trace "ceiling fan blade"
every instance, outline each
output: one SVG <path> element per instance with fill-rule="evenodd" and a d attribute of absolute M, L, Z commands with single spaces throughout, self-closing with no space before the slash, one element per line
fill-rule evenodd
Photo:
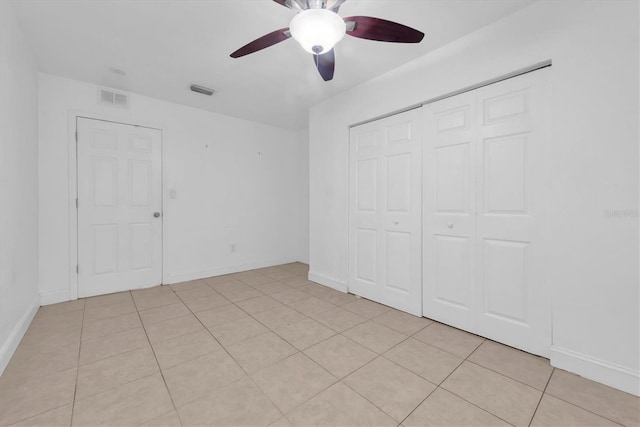
<path fill-rule="evenodd" d="M 323 54 L 319 55 L 313 55 L 314 61 L 318 70 L 324 81 L 329 81 L 333 79 L 335 66 L 335 54 L 333 49 Z"/>
<path fill-rule="evenodd" d="M 348 29 L 346 33 L 354 37 L 376 41 L 405 43 L 419 43 L 424 38 L 424 33 L 410 27 L 394 22 L 378 18 L 363 16 L 344 17 L 344 22 L 355 22 L 355 27 L 351 30 Z"/>
<path fill-rule="evenodd" d="M 331 10 L 337 13 L 338 12 L 340 7 L 346 0 L 326 0 L 326 4 L 325 8 L 329 10 Z"/>
<path fill-rule="evenodd" d="M 303 10 L 303 9 L 299 3 L 295 0 L 272 0 L 275 2 L 281 5 L 291 9 L 298 10 L 298 11 Z"/>
<path fill-rule="evenodd" d="M 291 37 L 288 28 L 283 28 L 265 35 L 251 42 L 230 54 L 231 58 L 236 58 L 244 56 L 266 48 L 285 40 Z"/>

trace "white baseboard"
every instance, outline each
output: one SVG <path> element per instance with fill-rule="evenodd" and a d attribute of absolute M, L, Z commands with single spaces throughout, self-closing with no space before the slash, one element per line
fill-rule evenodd
<path fill-rule="evenodd" d="M 59 291 L 43 293 L 40 293 L 40 304 L 44 306 L 44 305 L 48 305 L 63 302 L 70 301 L 71 299 L 69 290 L 62 290 L 64 291 Z"/>
<path fill-rule="evenodd" d="M 168 275 L 163 279 L 163 284 L 173 284 L 193 280 L 235 273 L 261 268 L 274 266 L 291 263 L 299 261 L 300 257 L 293 256 L 291 257 L 251 262 L 237 265 L 190 273 L 172 275 Z"/>
<path fill-rule="evenodd" d="M 312 281 L 331 288 L 338 291 L 346 293 L 348 292 L 348 288 L 346 283 L 314 272 L 310 271 L 308 275 L 308 280 Z"/>
<path fill-rule="evenodd" d="M 40 306 L 40 299 L 37 295 L 33 302 L 27 309 L 13 328 L 7 339 L 0 348 L 0 375 L 3 373 L 23 337 L 37 312 Z"/>
<path fill-rule="evenodd" d="M 552 366 L 572 372 L 581 376 L 640 397 L 640 372 L 586 355 L 556 346 L 551 347 L 550 361 Z"/>

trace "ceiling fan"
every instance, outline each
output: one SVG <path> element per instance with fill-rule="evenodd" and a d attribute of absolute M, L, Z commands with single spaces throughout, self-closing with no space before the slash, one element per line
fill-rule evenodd
<path fill-rule="evenodd" d="M 289 28 L 283 28 L 267 34 L 245 45 L 231 54 L 231 58 L 238 58 L 266 48 L 293 37 L 306 50 L 312 54 L 317 69 L 324 80 L 328 81 L 333 79 L 335 66 L 335 57 L 333 47 L 347 34 L 354 37 L 377 41 L 401 43 L 419 43 L 424 38 L 424 33 L 404 25 L 383 19 L 365 16 L 356 16 L 341 18 L 338 14 L 339 8 L 347 0 L 272 0 L 299 13 L 291 20 Z"/>

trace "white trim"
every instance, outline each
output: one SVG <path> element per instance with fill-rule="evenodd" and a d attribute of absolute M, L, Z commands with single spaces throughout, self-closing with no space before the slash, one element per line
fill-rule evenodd
<path fill-rule="evenodd" d="M 171 284 L 180 283 L 185 281 L 196 280 L 209 277 L 213 277 L 267 267 L 298 262 L 299 257 L 291 257 L 261 261 L 254 261 L 233 266 L 223 267 L 191 273 L 168 275 L 165 280 L 164 284 Z"/>
<path fill-rule="evenodd" d="M 297 262 L 298 262 L 309 265 L 309 258 L 307 257 L 297 257 Z"/>
<path fill-rule="evenodd" d="M 23 337 L 37 312 L 40 306 L 40 298 L 38 294 L 33 302 L 28 308 L 14 327 L 6 340 L 0 349 L 0 375 L 3 373 Z"/>
<path fill-rule="evenodd" d="M 40 293 L 40 305 L 42 306 L 64 302 L 73 300 L 70 295 L 70 290 L 64 290 L 60 291 L 56 291 L 44 293 Z"/>
<path fill-rule="evenodd" d="M 308 280 L 315 282 L 333 289 L 344 293 L 348 293 L 348 288 L 346 282 L 341 281 L 337 279 L 335 279 L 310 271 L 308 275 Z"/>
<path fill-rule="evenodd" d="M 622 366 L 554 345 L 551 349 L 550 361 L 552 366 L 572 372 L 581 376 L 640 397 L 640 372 Z"/>

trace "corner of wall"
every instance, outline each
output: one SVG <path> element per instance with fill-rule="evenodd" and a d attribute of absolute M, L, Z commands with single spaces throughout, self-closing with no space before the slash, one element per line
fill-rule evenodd
<path fill-rule="evenodd" d="M 3 373 L 8 364 L 36 314 L 40 306 L 40 296 L 36 296 L 31 304 L 24 313 L 11 331 L 7 339 L 0 348 L 0 375 Z"/>

